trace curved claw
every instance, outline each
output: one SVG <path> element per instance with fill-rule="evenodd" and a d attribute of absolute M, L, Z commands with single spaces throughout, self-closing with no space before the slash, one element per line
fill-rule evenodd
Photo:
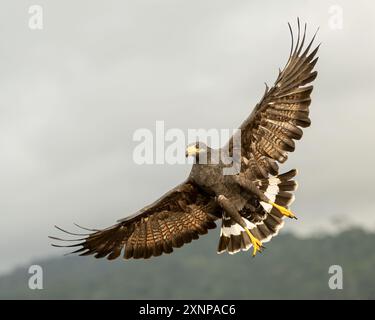
<path fill-rule="evenodd" d="M 282 214 L 288 217 L 293 219 L 297 219 L 297 218 L 294 213 L 293 213 L 289 210 L 284 207 L 281 206 L 277 204 L 270 201 L 269 200 L 269 204 L 270 204 L 274 207 Z"/>
<path fill-rule="evenodd" d="M 253 246 L 253 258 L 256 255 L 257 251 L 262 252 L 262 248 L 264 248 L 260 240 L 253 236 L 249 230 L 250 229 L 245 228 L 245 230 L 248 235 Z"/>

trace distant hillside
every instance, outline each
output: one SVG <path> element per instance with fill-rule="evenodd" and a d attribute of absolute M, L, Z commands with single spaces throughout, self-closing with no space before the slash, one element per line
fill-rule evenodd
<path fill-rule="evenodd" d="M 177 299 L 181 298 L 200 299 L 256 299 L 261 298 L 334 299 L 338 298 L 375 299 L 375 235 L 358 230 L 350 230 L 336 236 L 308 239 L 298 239 L 291 235 L 282 235 L 267 245 L 267 250 L 253 259 L 248 252 L 233 256 L 216 254 L 217 233 L 213 232 L 197 241 L 175 251 L 173 255 L 162 256 L 153 260 L 121 261 L 109 262 L 105 260 L 97 260 L 92 257 L 78 257 L 70 256 L 34 262 L 44 268 L 44 290 L 29 290 L 27 284 L 29 275 L 27 271 L 28 267 L 18 269 L 6 276 L 0 277 L 0 298 L 31 299 L 111 299 Z M 328 268 L 332 265 L 341 265 L 344 273 L 344 290 L 330 290 L 328 286 Z"/>

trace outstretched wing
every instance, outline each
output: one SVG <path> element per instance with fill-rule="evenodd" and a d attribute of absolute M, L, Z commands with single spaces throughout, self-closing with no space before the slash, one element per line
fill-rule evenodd
<path fill-rule="evenodd" d="M 319 46 L 310 52 L 316 33 L 308 45 L 304 49 L 306 34 L 306 23 L 302 36 L 299 20 L 298 21 L 298 36 L 296 45 L 294 46 L 293 32 L 289 24 L 292 39 L 291 52 L 285 68 L 279 74 L 274 86 L 270 89 L 266 86 L 266 90 L 264 96 L 241 126 L 241 154 L 243 161 L 242 169 L 250 174 L 253 179 L 267 178 L 269 174 L 275 175 L 279 172 L 277 162 L 282 163 L 287 160 L 287 153 L 295 150 L 295 140 L 299 140 L 303 135 L 302 128 L 310 126 L 309 112 L 310 98 L 313 87 L 310 83 L 316 78 L 317 72 L 313 70 L 318 59 L 316 56 Z M 230 140 L 230 149 L 233 144 Z"/>
<path fill-rule="evenodd" d="M 104 230 L 96 230 L 86 229 L 92 233 L 86 234 L 84 238 L 66 240 L 54 237 L 49 238 L 60 241 L 80 241 L 72 245 L 52 245 L 60 247 L 79 247 L 71 253 L 78 253 L 82 255 L 89 255 L 94 254 L 96 258 L 106 257 L 110 260 L 117 258 L 125 248 L 124 258 L 146 258 L 172 252 L 174 247 L 177 248 L 196 239 L 201 235 L 206 234 L 208 230 L 216 227 L 215 221 L 221 214 L 218 210 L 216 202 L 212 199 L 203 195 L 193 183 L 188 181 L 173 189 L 154 203 L 141 210 L 134 215 L 118 221 L 118 223 Z M 81 235 L 71 233 L 57 227 L 60 230 L 71 235 Z"/>

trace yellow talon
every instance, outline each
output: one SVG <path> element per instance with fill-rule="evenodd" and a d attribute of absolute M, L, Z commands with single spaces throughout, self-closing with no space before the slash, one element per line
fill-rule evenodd
<path fill-rule="evenodd" d="M 263 247 L 261 241 L 257 239 L 257 238 L 253 236 L 249 230 L 250 229 L 245 228 L 245 230 L 248 235 L 253 246 L 253 256 L 255 256 L 257 252 L 257 251 L 261 252 L 261 248 Z"/>
<path fill-rule="evenodd" d="M 270 204 L 277 209 L 284 215 L 290 218 L 298 219 L 297 218 L 290 210 L 289 210 L 277 204 L 270 201 L 269 204 Z"/>

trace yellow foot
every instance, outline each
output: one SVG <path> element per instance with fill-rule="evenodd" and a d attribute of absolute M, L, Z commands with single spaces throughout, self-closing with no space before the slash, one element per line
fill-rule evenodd
<path fill-rule="evenodd" d="M 284 215 L 290 218 L 298 219 L 297 218 L 290 210 L 289 210 L 277 204 L 270 201 L 269 204 L 270 204 L 277 209 Z"/>
<path fill-rule="evenodd" d="M 253 246 L 253 256 L 255 256 L 258 250 L 260 253 L 263 247 L 261 241 L 257 239 L 257 238 L 253 236 L 249 230 L 250 229 L 245 228 L 245 230 L 248 235 Z"/>

